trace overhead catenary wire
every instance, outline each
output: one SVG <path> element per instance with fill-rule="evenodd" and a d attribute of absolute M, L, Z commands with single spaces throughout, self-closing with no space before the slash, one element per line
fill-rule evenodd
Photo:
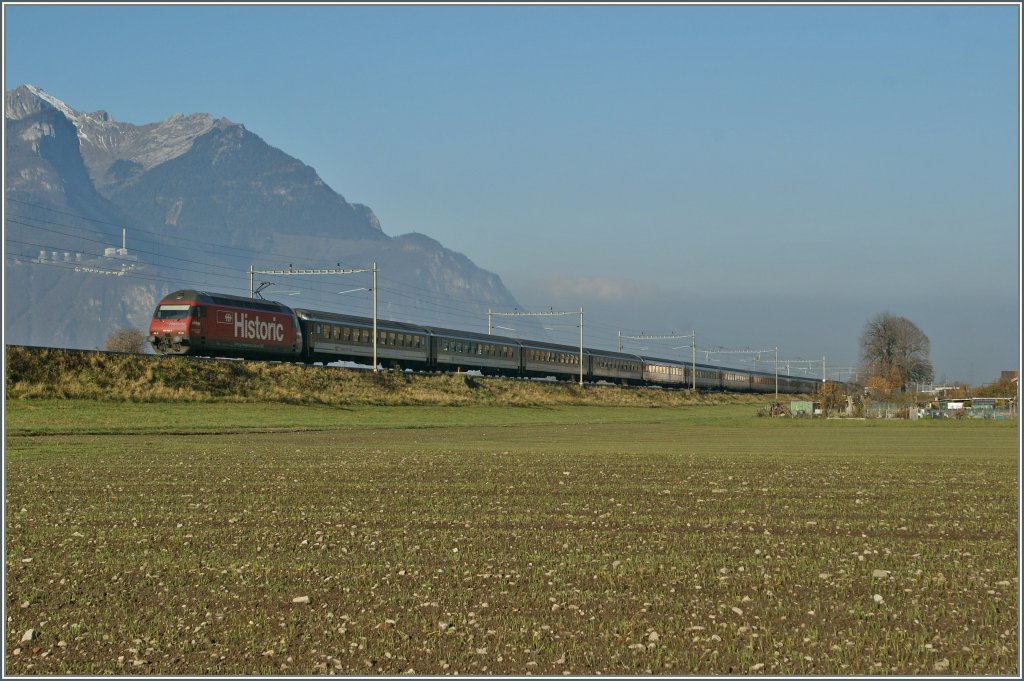
<path fill-rule="evenodd" d="M 188 288 L 196 283 L 188 278 L 192 274 L 217 281 L 224 292 L 244 293 L 245 289 L 239 285 L 238 269 L 220 262 L 165 254 L 152 248 L 136 247 L 132 252 L 152 257 L 156 262 L 140 262 L 139 265 L 158 267 L 166 276 L 157 276 L 136 270 L 123 272 L 120 276 L 141 281 L 182 283 Z M 383 297 L 383 315 L 387 317 L 391 305 L 405 301 L 424 315 L 425 323 L 434 323 L 429 316 L 443 316 L 449 325 L 458 325 L 462 328 L 480 328 L 481 322 L 479 316 L 466 312 L 465 304 L 453 303 L 452 297 L 423 290 L 401 281 L 384 276 L 375 288 Z M 266 263 L 299 260 L 312 267 L 321 262 L 349 266 L 344 259 L 306 258 L 301 254 L 260 251 L 176 236 L 173 241 L 176 248 L 184 252 L 235 259 L 250 253 L 252 262 Z M 19 213 L 5 216 L 7 221 L 28 229 L 89 244 L 104 245 L 112 242 L 103 238 L 103 231 Z M 315 304 L 341 310 L 351 310 L 357 303 L 337 300 L 323 291 L 322 283 L 295 276 L 289 283 L 303 295 L 312 295 L 321 302 Z M 8 197 L 8 202 L 35 208 L 81 222 L 124 229 L 122 224 Z M 621 327 L 590 319 L 588 326 L 592 346 L 613 347 Z M 17 239 L 5 235 L 5 244 L 56 251 L 75 250 L 98 259 L 104 255 L 87 248 L 68 248 L 67 244 Z M 133 228 L 134 241 L 167 246 L 166 235 L 139 228 Z M 552 325 L 547 331 L 568 330 L 575 327 Z M 472 304 L 483 306 L 487 302 L 479 301 Z M 74 263 L 62 263 L 73 268 Z"/>

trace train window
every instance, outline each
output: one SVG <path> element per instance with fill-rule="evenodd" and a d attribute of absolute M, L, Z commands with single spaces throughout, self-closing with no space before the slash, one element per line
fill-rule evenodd
<path fill-rule="evenodd" d="M 160 305 L 155 313 L 154 318 L 163 320 L 166 319 L 184 319 L 188 316 L 190 305 L 186 304 L 170 304 L 166 305 Z"/>

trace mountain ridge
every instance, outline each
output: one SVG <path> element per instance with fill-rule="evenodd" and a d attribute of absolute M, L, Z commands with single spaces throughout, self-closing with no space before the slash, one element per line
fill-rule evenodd
<path fill-rule="evenodd" d="M 315 169 L 269 144 L 242 124 L 205 113 L 171 115 L 160 122 L 137 125 L 117 122 L 106 110 L 85 114 L 34 85 L 23 85 L 5 93 L 5 122 L 8 138 L 6 189 L 18 209 L 4 220 L 9 247 L 4 279 L 18 286 L 71 287 L 94 303 L 78 308 L 92 313 L 56 320 L 55 295 L 14 296 L 9 318 L 20 322 L 5 325 L 5 333 L 17 342 L 46 345 L 46 328 L 61 328 L 61 344 L 78 335 L 73 347 L 96 347 L 117 324 L 134 323 L 153 312 L 143 308 L 174 288 L 224 289 L 225 273 L 242 271 L 253 264 L 251 252 L 271 260 L 274 253 L 308 252 L 314 260 L 363 258 L 378 262 L 385 277 L 409 293 L 382 302 L 385 315 L 421 323 L 448 323 L 443 314 L 481 314 L 487 307 L 517 305 L 497 275 L 480 269 L 468 258 L 419 233 L 388 236 L 370 207 L 349 201 L 322 181 Z M 91 278 L 85 273 L 118 268 L 118 263 L 90 263 L 106 256 L 100 243 L 110 243 L 119 226 L 151 243 L 120 277 Z M 177 264 L 193 260 L 194 242 L 209 243 L 202 269 Z M 59 277 L 34 275 L 42 264 L 69 269 Z M 329 308 L 338 302 L 325 296 L 321 302 L 303 301 L 303 306 Z M 135 306 L 111 305 L 119 289 Z M 28 299 L 47 301 L 45 310 L 32 309 Z M 68 267 L 78 261 L 90 261 L 89 267 Z M 13 261 L 22 266 L 11 276 Z"/>

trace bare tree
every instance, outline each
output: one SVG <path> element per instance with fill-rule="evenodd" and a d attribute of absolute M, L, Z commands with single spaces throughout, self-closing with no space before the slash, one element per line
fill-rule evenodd
<path fill-rule="evenodd" d="M 132 327 L 119 328 L 104 340 L 104 350 L 111 352 L 131 353 L 138 354 L 143 353 L 147 337 L 143 332 L 136 328 Z"/>
<path fill-rule="evenodd" d="M 885 384 L 894 389 L 904 390 L 910 382 L 930 382 L 934 374 L 932 363 L 929 358 L 930 340 L 912 321 L 885 311 L 869 320 L 866 324 L 860 338 L 861 357 L 869 383 Z"/>

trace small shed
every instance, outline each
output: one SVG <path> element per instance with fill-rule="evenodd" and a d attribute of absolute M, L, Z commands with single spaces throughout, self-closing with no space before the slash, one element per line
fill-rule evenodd
<path fill-rule="evenodd" d="M 814 403 L 811 401 L 790 401 L 790 412 L 792 416 L 801 416 L 812 417 L 814 414 Z"/>

